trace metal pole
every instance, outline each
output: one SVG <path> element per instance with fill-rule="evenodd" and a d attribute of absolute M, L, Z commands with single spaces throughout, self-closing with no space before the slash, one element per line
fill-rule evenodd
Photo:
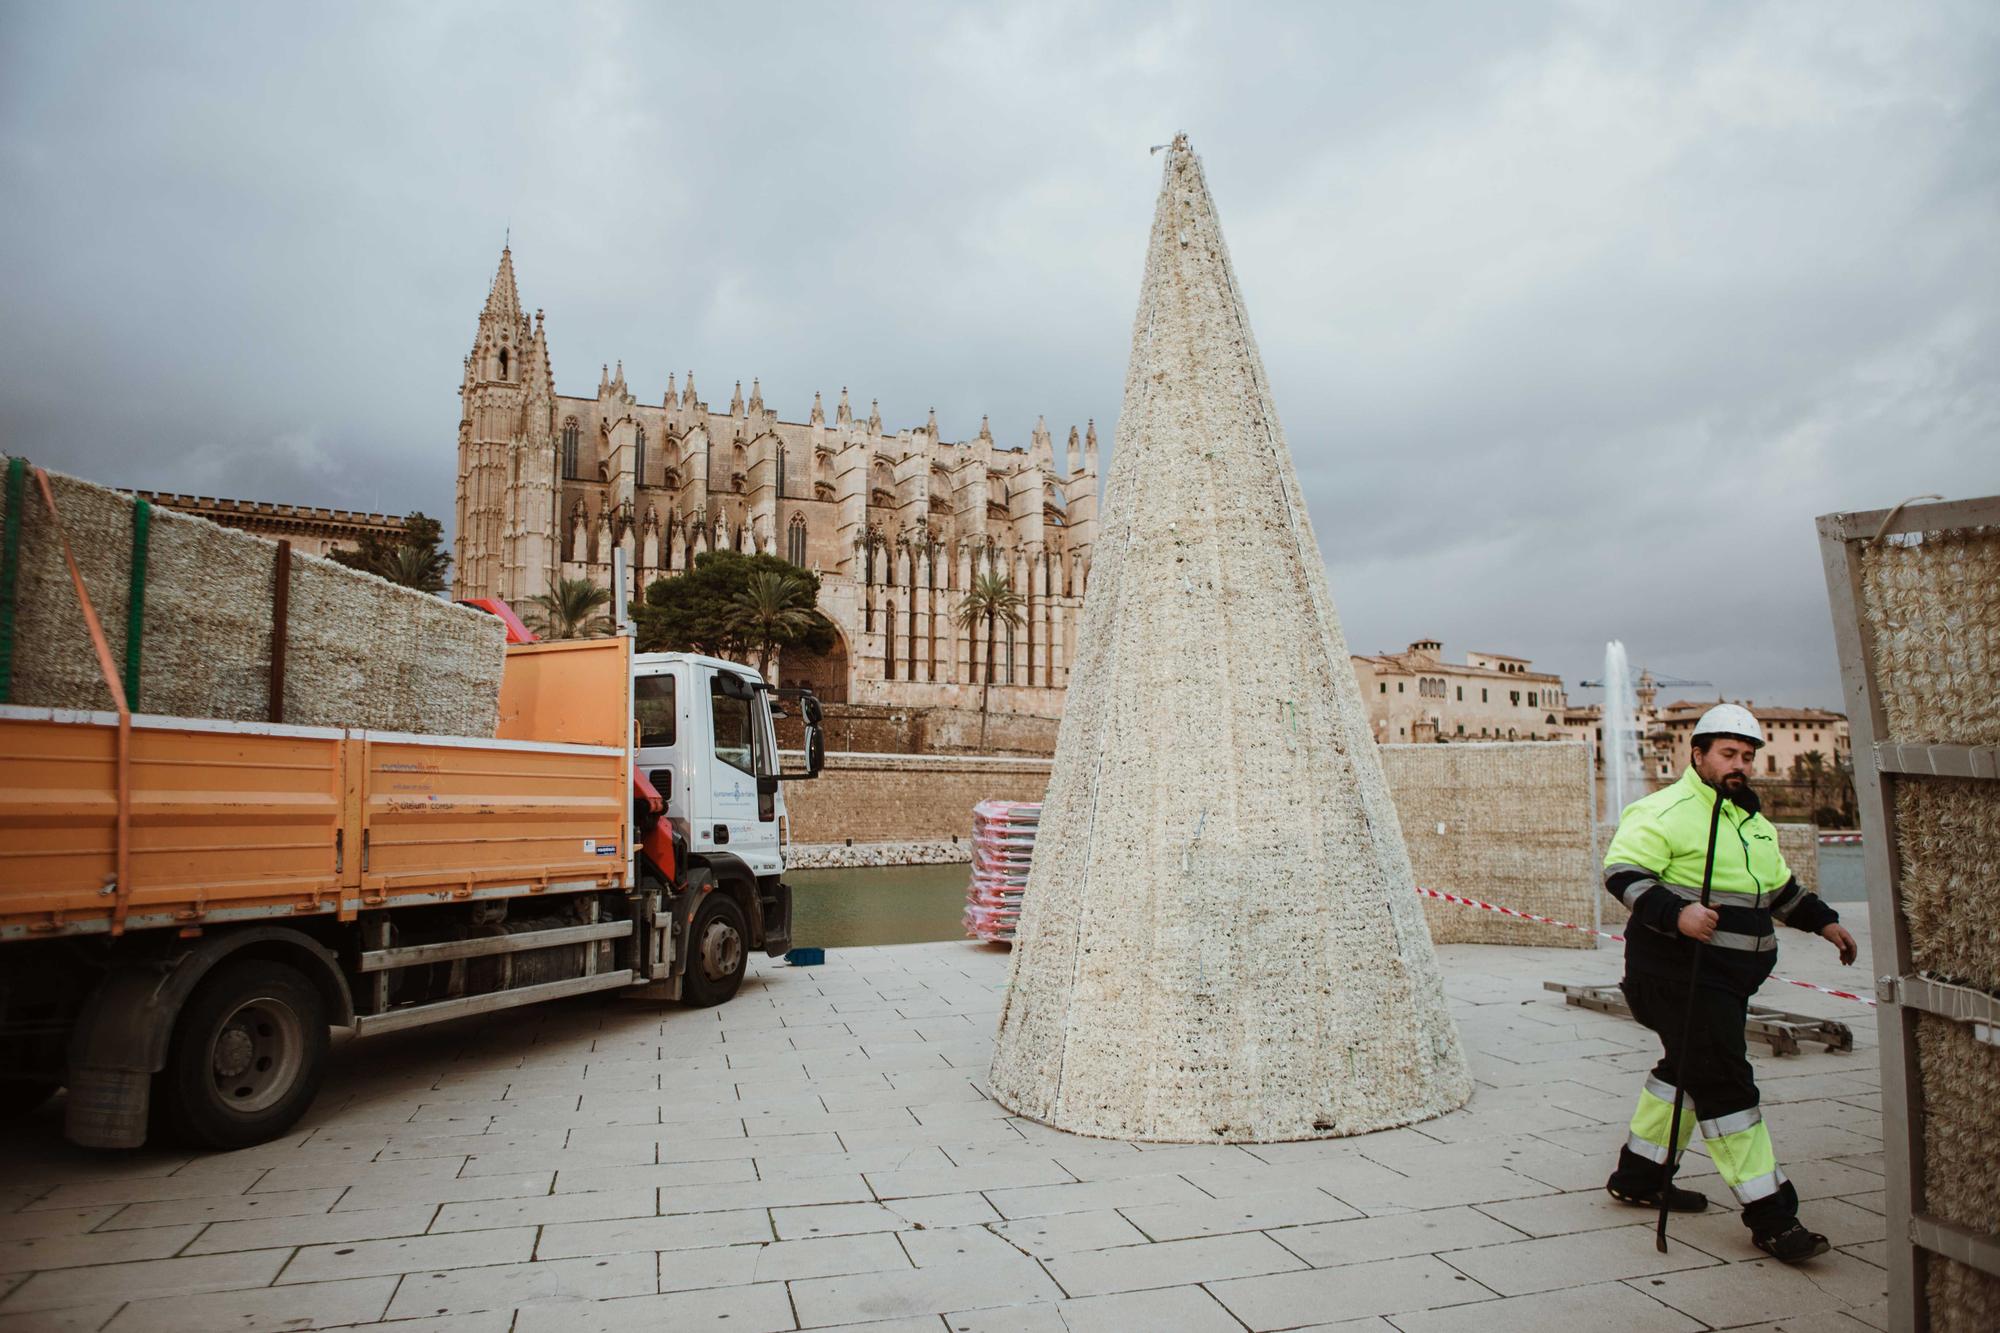
<path fill-rule="evenodd" d="M 626 553 L 622 547 L 614 547 L 612 554 L 612 574 L 613 620 L 616 633 L 628 636 L 633 633 L 633 624 L 629 615 L 629 567 Z"/>
<path fill-rule="evenodd" d="M 1695 940 L 1694 954 L 1690 969 L 1688 998 L 1682 1028 L 1680 1057 L 1676 1071 L 1675 1090 L 1666 1155 L 1662 1170 L 1659 1213 L 1656 1231 L 1656 1247 L 1660 1253 L 1667 1253 L 1667 1229 L 1670 1193 L 1676 1162 L 1676 1150 L 1684 1100 L 1688 1057 L 1695 1017 L 1696 995 L 1704 949 L 1703 941 Z M 1699 905 L 1707 909 L 1710 899 L 1710 889 L 1723 794 L 1718 786 L 1715 791 Z"/>

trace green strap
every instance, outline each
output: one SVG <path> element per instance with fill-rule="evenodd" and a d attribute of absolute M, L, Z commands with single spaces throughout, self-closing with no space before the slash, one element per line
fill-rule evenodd
<path fill-rule="evenodd" d="M 134 506 L 132 543 L 127 606 L 127 629 L 124 676 L 127 707 L 130 712 L 139 712 L 141 659 L 151 504 L 143 499 L 137 499 Z"/>
<path fill-rule="evenodd" d="M 0 525 L 0 703 L 9 702 L 11 695 L 11 677 L 16 629 L 16 603 L 19 568 L 20 535 L 26 495 L 27 459 L 11 456 L 7 461 L 6 492 L 4 523 Z"/>

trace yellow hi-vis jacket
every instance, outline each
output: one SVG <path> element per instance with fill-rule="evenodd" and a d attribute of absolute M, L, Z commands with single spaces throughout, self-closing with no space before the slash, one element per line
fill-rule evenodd
<path fill-rule="evenodd" d="M 1693 941 L 1678 933 L 1678 915 L 1689 902 L 1700 902 L 1710 823 L 1719 794 L 1688 767 L 1677 782 L 1626 807 L 1605 857 L 1605 887 L 1633 913 L 1627 932 L 1627 967 L 1632 972 L 1683 978 L 1688 975 Z M 1779 849 L 1776 831 L 1768 819 L 1725 799 L 1717 831 L 1715 855 L 1709 886 L 1709 905 L 1719 916 L 1704 979 L 1713 985 L 1747 994 L 1755 990 L 1775 965 L 1774 919 L 1816 933 L 1839 916 L 1796 882 Z"/>

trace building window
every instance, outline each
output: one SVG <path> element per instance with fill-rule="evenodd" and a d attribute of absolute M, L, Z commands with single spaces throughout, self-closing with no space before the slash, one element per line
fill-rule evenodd
<path fill-rule="evenodd" d="M 1462 702 L 1464 699 L 1464 689 L 1463 685 L 1456 687 L 1456 701 Z"/>
<path fill-rule="evenodd" d="M 1538 692 L 1528 692 L 1528 703 L 1530 707 L 1535 707 L 1539 706 L 1538 699 Z"/>
<path fill-rule="evenodd" d="M 886 603 L 886 624 L 885 679 L 893 681 L 896 677 L 896 609 L 894 601 Z"/>
<path fill-rule="evenodd" d="M 1398 681 L 1398 693 L 1400 694 L 1405 692 L 1405 682 Z"/>
<path fill-rule="evenodd" d="M 1014 624 L 1008 623 L 1006 634 L 1005 682 L 1010 685 L 1016 683 L 1016 632 Z"/>
<path fill-rule="evenodd" d="M 1379 682 L 1378 686 L 1380 694 L 1386 694 L 1387 690 L 1387 682 Z"/>
<path fill-rule="evenodd" d="M 644 485 L 647 437 L 643 426 L 636 426 L 635 431 L 634 464 L 635 485 Z"/>
<path fill-rule="evenodd" d="M 1774 753 L 1766 756 L 1767 760 L 1767 774 L 1776 774 L 1778 770 L 1777 756 Z"/>
<path fill-rule="evenodd" d="M 786 491 L 786 471 L 787 461 L 785 448 L 781 443 L 776 449 L 776 488 L 778 497 L 782 498 Z M 791 563 L 802 564 L 802 561 L 795 560 Z"/>
<path fill-rule="evenodd" d="M 1481 688 L 1481 702 L 1483 703 L 1488 702 L 1488 690 L 1485 688 Z"/>
<path fill-rule="evenodd" d="M 497 361 L 498 367 L 498 378 L 504 380 L 509 377 L 509 353 L 507 348 L 503 347 L 499 350 Z"/>
<path fill-rule="evenodd" d="M 807 551 L 807 541 L 806 526 L 803 516 L 795 514 L 792 518 L 788 527 L 787 540 L 787 560 L 792 564 L 802 567 L 806 565 Z"/>
<path fill-rule="evenodd" d="M 575 418 L 569 418 L 564 423 L 561 434 L 561 456 L 562 474 L 565 479 L 575 479 L 578 475 L 579 427 Z"/>
<path fill-rule="evenodd" d="M 1463 723 L 1459 723 L 1457 726 L 1457 734 L 1461 736 L 1465 735 L 1465 727 Z"/>

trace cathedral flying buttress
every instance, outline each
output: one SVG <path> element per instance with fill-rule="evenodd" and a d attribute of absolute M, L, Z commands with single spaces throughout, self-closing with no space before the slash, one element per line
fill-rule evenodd
<path fill-rule="evenodd" d="M 998 572 L 1022 598 L 1021 622 L 993 634 L 993 710 L 1050 718 L 1060 715 L 1098 520 L 1099 445 L 1094 424 L 1071 430 L 1060 453 L 1039 419 L 1024 449 L 999 446 L 985 418 L 971 440 L 945 442 L 933 410 L 924 425 L 887 432 L 877 402 L 859 419 L 843 387 L 830 417 L 818 392 L 804 422 L 781 421 L 754 378 L 747 397 L 738 381 L 726 411 L 714 411 L 697 391 L 694 373 L 670 378 L 659 404 L 640 404 L 620 365 L 603 368 L 594 398 L 558 394 L 542 311 L 523 312 L 510 250 L 504 249 L 464 370 L 458 452 L 455 597 L 495 596 L 522 605 L 565 577 L 610 586 L 613 551 L 624 549 L 636 599 L 652 581 L 684 573 L 704 551 L 722 549 L 778 555 L 821 576 L 820 606 L 839 630 L 840 643 L 823 657 L 779 661 L 772 671 L 784 684 L 811 683 L 825 700 L 919 708 L 975 708 L 988 671 L 986 633 L 959 625 L 956 610 L 977 577 Z"/>

